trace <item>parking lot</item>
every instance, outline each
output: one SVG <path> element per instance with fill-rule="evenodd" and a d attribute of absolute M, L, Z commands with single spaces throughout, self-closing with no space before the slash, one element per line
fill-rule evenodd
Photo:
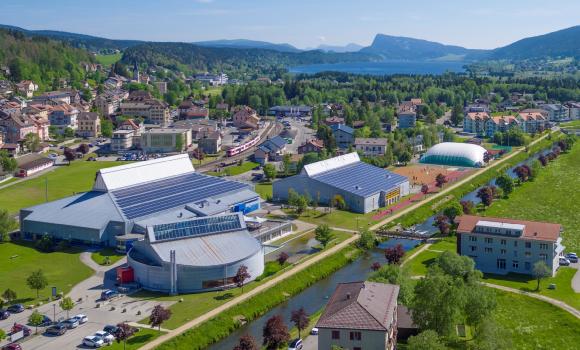
<path fill-rule="evenodd" d="M 290 128 L 286 127 L 279 136 L 290 138 L 292 139 L 292 143 L 286 146 L 287 152 L 293 154 L 297 154 L 297 148 L 303 144 L 308 140 L 315 138 L 315 131 L 309 127 L 309 122 L 300 120 L 296 118 L 286 117 L 280 120 L 283 124 L 286 121 Z"/>

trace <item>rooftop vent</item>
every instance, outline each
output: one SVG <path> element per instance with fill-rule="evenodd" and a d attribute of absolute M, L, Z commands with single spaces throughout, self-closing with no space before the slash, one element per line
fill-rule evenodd
<path fill-rule="evenodd" d="M 347 300 L 351 299 L 351 294 L 349 293 L 346 294 L 346 298 Z"/>

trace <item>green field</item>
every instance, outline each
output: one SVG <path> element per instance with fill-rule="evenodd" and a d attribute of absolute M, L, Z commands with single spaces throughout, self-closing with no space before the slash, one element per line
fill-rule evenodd
<path fill-rule="evenodd" d="M 259 166 L 259 164 L 254 162 L 245 162 L 240 165 L 232 166 L 224 168 L 223 171 L 219 172 L 207 172 L 206 174 L 214 176 L 233 176 L 242 174 L 249 171 L 258 166 Z"/>
<path fill-rule="evenodd" d="M 165 332 L 158 332 L 160 331 L 144 328 L 140 328 L 139 332 L 138 332 L 132 337 L 127 340 L 126 346 L 125 348 L 123 342 L 119 343 L 115 342 L 110 346 L 105 348 L 112 350 L 134 350 L 138 349 L 146 343 L 152 341 L 157 338 Z"/>
<path fill-rule="evenodd" d="M 47 180 L 48 186 L 48 201 L 54 200 L 69 196 L 75 193 L 87 191 L 91 189 L 95 178 L 95 174 L 99 169 L 124 164 L 123 162 L 101 162 L 73 161 L 70 166 L 58 166 L 53 170 L 39 177 L 14 184 L 6 188 L 0 190 L 0 207 L 6 209 L 12 213 L 16 213 L 22 208 L 39 204 L 45 202 L 45 179 Z"/>
<path fill-rule="evenodd" d="M 443 251 L 456 251 L 456 241 L 455 237 L 447 237 L 442 240 L 437 242 L 433 244 L 425 250 L 420 253 L 407 263 L 411 275 L 416 276 L 422 276 L 426 275 L 428 268 Z"/>
<path fill-rule="evenodd" d="M 311 209 L 307 210 L 297 218 L 293 209 L 285 209 L 284 211 L 290 216 L 302 221 L 319 225 L 326 224 L 332 227 L 338 227 L 353 230 L 360 230 L 369 227 L 377 222 L 371 219 L 377 213 L 373 212 L 365 214 L 360 214 L 342 210 L 334 209 L 330 212 L 323 212 Z"/>
<path fill-rule="evenodd" d="M 122 57 L 122 53 L 118 53 L 116 54 L 100 55 L 96 55 L 95 57 L 98 63 L 103 64 L 101 65 L 109 66 L 115 63 L 121 59 Z"/>
<path fill-rule="evenodd" d="M 563 123 L 560 124 L 560 127 L 565 128 L 580 128 L 580 120 L 575 120 L 571 121 Z"/>
<path fill-rule="evenodd" d="M 499 325 L 509 333 L 513 349 L 530 350 L 547 350 L 551 349 L 566 350 L 578 349 L 580 342 L 580 320 L 567 312 L 548 303 L 522 295 L 504 292 L 496 291 L 497 299 L 496 319 Z"/>
<path fill-rule="evenodd" d="M 109 264 L 113 264 L 121 259 L 126 256 L 126 254 L 118 253 L 114 248 L 106 247 L 108 248 L 103 248 L 98 251 L 91 254 L 91 257 L 93 261 L 100 265 L 107 265 L 105 264 L 105 260 L 108 256 L 109 262 Z"/>
<path fill-rule="evenodd" d="M 272 189 L 272 183 L 259 183 L 255 185 L 255 191 L 259 194 L 261 198 L 266 200 L 267 199 L 272 197 L 273 190 Z"/>
<path fill-rule="evenodd" d="M 0 293 L 9 288 L 13 290 L 17 293 L 18 299 L 16 302 L 27 304 L 37 301 L 36 295 L 36 291 L 30 289 L 26 284 L 26 278 L 34 271 L 42 269 L 48 281 L 48 287 L 40 291 L 40 296 L 39 300 L 44 300 L 51 295 L 51 287 L 55 286 L 59 292 L 68 293 L 74 285 L 91 276 L 93 272 L 90 268 L 80 262 L 79 257 L 81 250 L 72 248 L 65 252 L 61 252 L 43 253 L 36 250 L 31 242 L 7 242 L 5 243 L 0 243 L 0 258 L 2 262 L 0 264 Z"/>
<path fill-rule="evenodd" d="M 509 198 L 497 201 L 490 206 L 485 212 L 486 216 L 506 217 L 510 218 L 558 223 L 563 226 L 563 244 L 568 251 L 580 251 L 580 212 L 579 208 L 580 198 L 580 142 L 577 142 L 572 150 L 568 154 L 563 154 L 557 159 L 541 170 L 535 181 L 527 182 L 516 188 Z"/>

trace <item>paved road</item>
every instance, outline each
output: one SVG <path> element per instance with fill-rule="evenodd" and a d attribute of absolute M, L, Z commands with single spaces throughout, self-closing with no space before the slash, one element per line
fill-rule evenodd
<path fill-rule="evenodd" d="M 569 266 L 576 268 L 578 270 L 577 271 L 572 280 L 572 286 L 573 290 L 577 293 L 580 293 L 580 263 L 574 263 Z"/>

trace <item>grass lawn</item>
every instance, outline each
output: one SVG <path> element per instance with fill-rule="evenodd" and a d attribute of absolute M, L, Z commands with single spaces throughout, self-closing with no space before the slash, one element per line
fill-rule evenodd
<path fill-rule="evenodd" d="M 221 95 L 223 90 L 223 87 L 217 86 L 213 86 L 215 87 L 208 87 L 204 90 L 204 94 L 211 95 Z"/>
<path fill-rule="evenodd" d="M 59 292 L 68 293 L 72 286 L 91 276 L 93 272 L 90 268 L 80 262 L 79 257 L 81 250 L 73 248 L 65 252 L 61 252 L 43 253 L 36 250 L 31 242 L 12 242 L 0 243 L 0 259 L 2 259 L 0 265 L 0 291 L 10 288 L 17 293 L 18 299 L 16 302 L 27 304 L 36 301 L 36 291 L 30 289 L 26 284 L 26 278 L 34 271 L 42 269 L 48 281 L 48 286 L 44 289 L 40 291 L 40 299 L 44 300 L 51 295 L 51 287 L 55 286 Z"/>
<path fill-rule="evenodd" d="M 433 244 L 428 248 L 416 256 L 406 264 L 412 276 L 424 276 L 427 272 L 428 268 L 443 251 L 456 251 L 456 241 L 455 237 L 447 237 Z"/>
<path fill-rule="evenodd" d="M 87 191 L 91 189 L 95 178 L 95 174 L 99 169 L 124 164 L 123 162 L 99 162 L 73 161 L 70 166 L 58 166 L 53 170 L 41 176 L 15 184 L 0 190 L 0 207 L 6 209 L 11 213 L 16 213 L 22 208 L 39 204 L 45 202 L 45 179 L 47 179 L 48 185 L 48 201 L 54 200 L 69 196 L 75 193 Z"/>
<path fill-rule="evenodd" d="M 259 183 L 255 185 L 255 192 L 259 194 L 261 198 L 266 200 L 267 199 L 272 197 L 273 190 L 272 189 L 272 183 Z"/>
<path fill-rule="evenodd" d="M 580 164 L 580 142 L 577 142 L 570 152 L 562 155 L 543 169 L 534 181 L 528 182 L 516 188 L 509 198 L 496 201 L 484 212 L 486 216 L 493 216 L 558 223 L 563 226 L 563 243 L 569 251 L 580 251 L 580 210 L 577 209 L 580 202 Z"/>
<path fill-rule="evenodd" d="M 551 349 L 568 350 L 577 349 L 580 342 L 580 320 L 567 312 L 545 302 L 525 296 L 506 292 L 496 291 L 497 299 L 496 319 L 499 325 L 510 333 L 513 349 L 535 350 L 540 349 Z"/>
<path fill-rule="evenodd" d="M 197 159 L 193 158 L 192 159 L 192 163 L 194 167 L 206 164 L 210 162 L 214 161 L 220 157 L 220 155 L 206 155 L 201 161 Z"/>
<path fill-rule="evenodd" d="M 560 124 L 560 127 L 565 128 L 580 128 L 580 120 L 575 120 L 573 121 L 565 122 Z"/>
<path fill-rule="evenodd" d="M 372 220 L 372 217 L 377 214 L 373 212 L 365 214 L 360 214 L 342 210 L 334 209 L 329 213 L 322 212 L 317 210 L 309 209 L 295 219 L 319 225 L 326 224 L 332 227 L 338 227 L 353 230 L 358 230 L 373 225 L 376 221 Z M 290 215 L 295 215 L 293 209 L 284 209 L 285 212 Z M 357 229 L 357 219 L 358 217 L 358 227 Z"/>
<path fill-rule="evenodd" d="M 560 300 L 577 309 L 580 310 L 580 293 L 575 293 L 571 286 L 571 281 L 577 270 L 569 267 L 561 267 L 556 276 L 541 281 L 541 287 L 539 294 L 556 299 Z M 490 283 L 509 287 L 529 292 L 536 292 L 537 281 L 533 277 L 521 274 L 509 274 L 505 276 L 488 274 L 484 274 L 484 281 Z M 556 284 L 556 289 L 551 290 L 547 288 L 550 283 Z"/>
<path fill-rule="evenodd" d="M 224 168 L 223 171 L 219 172 L 209 171 L 211 172 L 206 172 L 207 175 L 218 176 L 230 176 L 239 175 L 249 171 L 258 166 L 259 166 L 259 164 L 254 162 L 245 162 L 241 164 L 243 165 L 238 165 Z"/>
<path fill-rule="evenodd" d="M 109 259 L 109 264 L 113 264 L 121 259 L 126 256 L 126 254 L 118 253 L 114 248 L 108 247 L 107 248 L 103 248 L 98 251 L 91 254 L 91 257 L 93 261 L 100 265 L 106 265 L 105 262 L 106 257 L 110 258 Z"/>
<path fill-rule="evenodd" d="M 96 55 L 95 59 L 96 57 L 97 62 L 103 65 L 109 66 L 115 63 L 121 59 L 122 57 L 122 53 L 118 53 L 116 54 L 100 55 Z"/>
<path fill-rule="evenodd" d="M 124 350 L 122 349 L 131 350 L 135 350 L 140 348 L 146 343 L 150 342 L 157 338 L 165 332 L 158 332 L 160 331 L 144 328 L 139 328 L 141 330 L 132 337 L 128 339 L 126 345 L 125 349 L 123 342 L 119 343 L 115 342 L 110 346 L 105 348 L 112 350 Z"/>

